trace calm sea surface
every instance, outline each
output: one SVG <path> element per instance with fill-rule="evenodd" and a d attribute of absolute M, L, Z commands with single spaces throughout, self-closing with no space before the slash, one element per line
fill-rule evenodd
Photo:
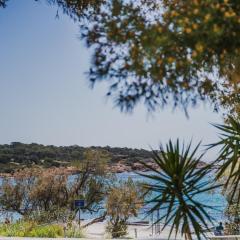
<path fill-rule="evenodd" d="M 224 197 L 221 193 L 220 190 L 217 190 L 213 192 L 207 192 L 199 195 L 197 200 L 206 205 L 214 207 L 214 209 L 210 209 L 206 211 L 214 218 L 216 222 L 225 220 L 224 214 L 224 210 L 227 204 L 227 203 Z M 117 175 L 119 179 L 126 180 L 130 177 L 136 181 L 142 181 L 145 179 L 139 175 L 135 173 L 121 173 Z M 140 213 L 139 217 L 133 220 L 140 220 L 144 219 L 151 220 L 152 216 L 147 216 L 146 211 L 144 208 Z M 210 175 L 212 176 L 206 176 L 206 179 L 203 181 L 208 180 L 209 182 L 214 175 Z M 159 215 L 164 214 L 163 210 L 161 210 Z M 158 216 L 156 212 L 154 217 Z"/>
<path fill-rule="evenodd" d="M 199 196 L 197 200 L 204 204 L 209 205 L 217 209 L 214 210 L 210 209 L 211 210 L 207 210 L 210 215 L 216 219 L 216 221 L 224 221 L 224 215 L 223 213 L 227 203 L 226 202 L 225 198 L 221 195 L 220 191 L 219 191 L 212 193 L 204 193 Z M 142 181 L 145 179 L 136 173 L 126 172 L 124 173 L 117 174 L 117 178 L 120 180 L 126 180 L 130 177 L 135 181 Z M 133 218 L 129 220 L 132 221 L 139 221 L 143 220 L 146 221 L 150 221 L 152 220 L 152 216 L 148 216 L 146 213 L 147 209 L 145 206 L 140 212 L 137 218 Z M 81 214 L 82 218 L 87 219 L 95 218 L 97 216 L 101 215 L 101 212 L 98 213 L 93 215 L 85 213 Z M 13 218 L 15 219 L 19 218 L 18 214 L 13 214 Z M 161 210 L 159 215 L 164 214 L 163 210 Z M 0 215 L 0 219 L 3 219 L 5 216 Z M 157 213 L 155 213 L 153 217 L 155 218 L 157 217 Z M 207 180 L 211 177 L 207 176 L 206 176 L 206 180 Z M 1 178 L 0 180 L 0 185 L 1 183 Z"/>

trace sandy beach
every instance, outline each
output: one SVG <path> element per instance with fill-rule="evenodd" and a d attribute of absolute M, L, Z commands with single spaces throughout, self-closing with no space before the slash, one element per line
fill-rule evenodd
<path fill-rule="evenodd" d="M 126 237 L 124 238 L 129 238 L 148 239 L 167 239 L 170 230 L 170 226 L 165 228 L 163 231 L 157 232 L 157 231 L 156 227 L 152 228 L 151 224 L 139 225 L 134 225 L 130 224 L 132 225 L 128 225 L 128 233 Z M 106 229 L 107 222 L 99 222 L 101 223 L 96 223 L 89 226 L 84 230 L 84 234 L 86 238 L 95 239 L 107 239 L 111 238 L 110 234 L 106 233 L 105 229 Z M 177 239 L 182 239 L 181 236 L 178 236 Z M 174 235 L 171 237 L 174 238 Z"/>

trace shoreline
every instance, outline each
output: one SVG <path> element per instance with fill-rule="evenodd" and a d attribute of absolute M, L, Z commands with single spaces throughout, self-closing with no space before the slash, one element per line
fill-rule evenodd
<path fill-rule="evenodd" d="M 140 163 L 137 162 L 129 164 L 128 164 L 120 162 L 117 163 L 107 167 L 107 171 L 108 171 L 115 174 L 122 173 L 141 172 L 150 172 L 150 170 Z M 74 167 L 70 166 L 61 166 L 59 167 L 55 167 L 45 168 L 48 169 L 61 169 L 65 171 L 68 175 L 73 175 L 78 174 L 81 172 L 79 170 Z M 0 178 L 13 178 L 15 174 L 18 171 L 11 173 L 0 173 Z M 157 164 L 149 160 L 145 162 L 152 168 L 157 169 L 155 170 L 160 170 L 160 169 Z M 201 162 L 201 164 L 197 167 L 200 168 L 206 166 L 207 163 L 203 162 Z M 35 165 L 35 167 L 43 168 L 42 167 L 42 166 Z"/>

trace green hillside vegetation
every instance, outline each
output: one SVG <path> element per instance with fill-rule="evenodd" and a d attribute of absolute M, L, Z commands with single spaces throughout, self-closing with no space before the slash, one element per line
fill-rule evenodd
<path fill-rule="evenodd" d="M 84 153 L 88 148 L 75 145 L 71 146 L 61 146 L 59 147 L 51 145 L 46 146 L 41 144 L 31 143 L 33 144 L 26 144 L 18 142 L 14 142 L 9 144 L 0 145 L 0 173 L 11 173 L 18 169 L 31 166 L 36 165 L 48 168 L 49 167 L 53 167 L 70 166 L 72 162 L 83 159 Z M 104 147 L 90 147 L 90 149 L 95 149 L 108 152 L 110 159 L 110 164 L 115 164 L 120 161 L 126 165 L 130 165 L 136 162 L 143 160 L 149 160 L 152 156 L 152 152 L 142 149 L 135 149 L 125 148 L 111 147 L 108 146 Z"/>

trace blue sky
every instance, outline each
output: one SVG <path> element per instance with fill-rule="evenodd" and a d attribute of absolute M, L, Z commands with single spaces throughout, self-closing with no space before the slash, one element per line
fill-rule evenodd
<path fill-rule="evenodd" d="M 60 15 L 59 19 L 55 18 L 57 10 L 43 2 L 37 3 L 32 0 L 10 0 L 7 9 L 0 9 L 0 109 L 1 113 L 0 124 L 0 144 L 18 141 L 29 143 L 33 142 L 45 144 L 93 146 L 91 145 L 103 146 L 107 145 L 114 146 L 144 148 L 149 149 L 149 145 L 156 148 L 160 142 L 165 142 L 170 138 L 174 139 L 178 137 L 186 141 L 192 139 L 195 143 L 201 139 L 204 143 L 209 143 L 217 140 L 216 130 L 208 123 L 213 122 L 221 123 L 221 115 L 214 113 L 208 106 L 200 106 L 189 111 L 190 119 L 187 119 L 182 111 L 173 111 L 169 109 L 155 113 L 150 117 L 143 106 L 137 107 L 133 114 L 125 114 L 114 108 L 111 99 L 106 99 L 105 95 L 106 91 L 105 84 L 98 84 L 94 90 L 89 89 L 87 78 L 85 73 L 88 69 L 90 58 L 90 52 L 78 38 L 79 34 L 79 26 L 66 16 Z M 212 160 L 216 154 L 213 152 L 208 154 L 206 158 Z"/>

